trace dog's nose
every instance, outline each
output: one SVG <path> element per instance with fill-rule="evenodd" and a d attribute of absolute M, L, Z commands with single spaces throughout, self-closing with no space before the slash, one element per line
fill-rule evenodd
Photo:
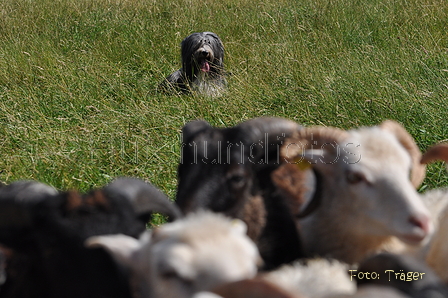
<path fill-rule="evenodd" d="M 207 52 L 209 51 L 203 50 L 201 53 L 202 56 L 207 57 L 209 53 Z"/>

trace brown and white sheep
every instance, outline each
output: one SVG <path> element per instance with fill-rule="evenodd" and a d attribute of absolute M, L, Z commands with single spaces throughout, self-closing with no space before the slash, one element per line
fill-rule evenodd
<path fill-rule="evenodd" d="M 282 148 L 282 156 L 286 158 L 290 164 L 282 165 L 273 175 L 274 179 L 292 199 L 294 207 L 294 199 L 304 205 L 302 194 L 295 195 L 296 185 L 285 185 L 284 181 L 291 181 L 300 184 L 302 180 L 289 178 L 294 175 L 303 176 L 304 171 L 312 172 L 316 178 L 310 188 L 315 190 L 311 202 L 304 203 L 319 205 L 315 211 L 305 218 L 297 219 L 297 226 L 300 231 L 305 251 L 310 257 L 315 255 L 332 257 L 351 264 L 358 262 L 370 254 L 385 249 L 397 250 L 400 242 L 395 239 L 414 245 L 421 243 L 433 230 L 430 214 L 415 189 L 423 180 L 426 168 L 420 164 L 421 153 L 411 136 L 401 125 L 393 121 L 385 121 L 379 126 L 367 127 L 346 131 L 337 128 L 319 127 L 307 128 L 297 131 L 295 136 L 286 141 Z M 301 213 L 297 206 L 296 213 Z"/>

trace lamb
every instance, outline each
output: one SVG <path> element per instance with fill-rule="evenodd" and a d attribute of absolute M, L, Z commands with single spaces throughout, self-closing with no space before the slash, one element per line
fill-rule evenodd
<path fill-rule="evenodd" d="M 316 178 L 312 187 L 315 191 L 310 204 L 321 205 L 307 217 L 296 221 L 302 237 L 305 253 L 309 256 L 322 256 L 331 257 L 352 264 L 357 263 L 369 255 L 383 249 L 395 251 L 406 248 L 401 243 L 416 245 L 427 239 L 434 229 L 429 213 L 415 189 L 422 181 L 425 175 L 425 166 L 420 164 L 421 153 L 413 139 L 401 125 L 394 121 L 385 121 L 380 126 L 362 128 L 348 131 L 332 128 L 318 127 L 302 129 L 283 144 L 281 154 L 289 163 L 283 165 L 273 173 L 273 180 L 294 200 L 303 200 L 300 195 L 294 194 L 294 185 L 285 185 L 289 178 L 303 171 L 313 172 Z"/>
<path fill-rule="evenodd" d="M 285 138 L 290 136 L 303 127 L 292 121 L 281 118 L 260 117 L 246 121 L 233 127 L 225 128 L 214 128 L 204 121 L 195 121 L 187 123 L 182 130 L 182 148 L 181 159 L 178 169 L 178 188 L 176 198 L 176 203 L 185 214 L 200 209 L 206 209 L 222 213 L 228 216 L 243 220 L 248 226 L 248 235 L 256 242 L 264 261 L 264 269 L 272 269 L 284 263 L 290 262 L 302 256 L 300 243 L 292 216 L 287 205 L 270 179 L 270 173 L 280 165 L 279 154 L 279 147 Z"/>
<path fill-rule="evenodd" d="M 257 271 L 257 267 L 261 259 L 255 245 L 246 234 L 246 225 L 240 220 L 231 220 L 219 214 L 215 214 L 208 211 L 200 211 L 195 213 L 191 213 L 184 218 L 171 223 L 165 224 L 143 234 L 140 241 L 124 235 L 98 236 L 89 238 L 86 242 L 87 247 L 104 247 L 113 255 L 118 262 L 130 270 L 132 276 L 131 281 L 134 296 L 144 298 L 188 298 L 197 292 L 207 290 L 224 283 L 253 277 Z"/>
<path fill-rule="evenodd" d="M 120 178 L 101 189 L 93 190 L 84 195 L 74 191 L 60 192 L 45 184 L 33 181 L 19 181 L 0 188 L 0 244 L 7 248 L 6 282 L 0 288 L 1 298 L 19 297 L 24 298 L 48 298 L 65 297 L 69 298 L 88 297 L 130 297 L 130 291 L 126 274 L 104 250 L 99 248 L 89 249 L 83 246 L 85 239 L 90 236 L 114 233 L 123 233 L 136 238 L 145 230 L 148 217 L 154 211 L 167 211 L 172 217 L 179 213 L 175 206 L 155 187 L 138 179 Z"/>

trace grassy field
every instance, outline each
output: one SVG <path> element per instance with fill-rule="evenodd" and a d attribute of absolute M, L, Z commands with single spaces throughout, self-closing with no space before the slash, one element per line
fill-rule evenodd
<path fill-rule="evenodd" d="M 448 139 L 448 3 L 443 0 L 268 0 L 261 3 L 253 0 L 206 0 L 200 1 L 178 0 L 1 0 L 0 5 L 0 181 L 10 182 L 19 179 L 37 179 L 61 189 L 75 188 L 84 189 L 103 185 L 114 177 L 124 175 L 148 179 L 174 198 L 180 145 L 180 129 L 186 121 L 201 118 L 219 126 L 229 126 L 250 118 L 265 115 L 288 117 L 306 125 L 326 125 L 346 128 L 376 124 L 385 119 L 394 119 L 402 123 L 414 137 L 422 150 L 439 141 Z M 232 74 L 229 78 L 229 90 L 222 98 L 214 99 L 198 96 L 169 96 L 156 93 L 155 88 L 162 79 L 180 66 L 179 45 L 184 36 L 197 31 L 213 31 L 222 38 L 226 51 L 225 65 Z M 423 187 L 448 185 L 444 167 L 440 163 L 430 167 Z"/>

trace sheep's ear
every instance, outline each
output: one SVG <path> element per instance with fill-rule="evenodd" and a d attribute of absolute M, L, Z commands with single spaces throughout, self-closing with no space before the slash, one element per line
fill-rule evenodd
<path fill-rule="evenodd" d="M 182 143 L 186 143 L 190 142 L 191 138 L 203 131 L 211 128 L 210 124 L 207 122 L 203 120 L 195 120 L 197 121 L 193 121 L 186 123 L 182 129 Z"/>
<path fill-rule="evenodd" d="M 314 211 L 320 205 L 320 197 L 318 193 L 316 193 L 317 187 L 317 177 L 318 173 L 312 170 L 307 161 L 302 161 L 308 164 L 308 166 L 288 163 L 283 164 L 270 175 L 273 182 L 277 187 L 281 194 L 284 198 L 290 209 L 292 214 L 297 217 L 303 217 Z"/>
<path fill-rule="evenodd" d="M 448 161 L 448 143 L 441 143 L 434 145 L 427 150 L 423 155 L 420 162 L 423 164 L 426 164 L 439 160 L 443 161 L 447 163 Z"/>
<path fill-rule="evenodd" d="M 140 243 L 137 239 L 121 234 L 117 235 L 94 236 L 89 238 L 85 241 L 85 246 L 89 248 L 96 248 L 101 247 L 107 251 L 114 259 L 117 262 L 127 268 L 133 267 L 132 257 L 133 253 L 137 251 L 141 247 Z"/>
<path fill-rule="evenodd" d="M 2 198 L 7 197 L 13 198 L 17 202 L 23 203 L 30 202 L 30 203 L 39 201 L 49 196 L 53 196 L 58 194 L 58 191 L 54 188 L 46 184 L 40 182 L 28 180 L 20 180 L 12 183 L 8 185 L 2 186 L 1 190 L 1 194 Z"/>
<path fill-rule="evenodd" d="M 406 130 L 402 125 L 395 121 L 387 120 L 382 122 L 379 127 L 383 130 L 387 131 L 391 133 L 396 137 L 399 142 L 408 152 L 412 160 L 411 179 L 412 184 L 417 187 L 421 184 L 425 177 L 426 173 L 426 166 L 420 163 L 422 156 L 421 152 L 419 148 L 415 142 L 413 138 Z"/>
<path fill-rule="evenodd" d="M 182 213 L 176 205 L 172 203 L 168 197 L 159 189 L 150 183 L 144 181 L 136 178 L 121 177 L 116 179 L 103 188 L 104 192 L 108 195 L 121 194 L 130 201 L 137 214 L 145 221 L 149 221 L 149 215 L 155 212 L 161 213 L 168 216 L 172 221 L 182 217 Z"/>
<path fill-rule="evenodd" d="M 50 186 L 39 182 L 23 180 L 14 182 L 8 185 L 3 185 L 0 189 L 0 230 L 0 234 L 7 235 L 13 236 L 12 229 L 29 228 L 33 227 L 33 218 L 32 209 L 29 207 L 50 197 L 55 196 L 59 193 L 57 190 Z M 6 232 L 3 234 L 2 231 Z"/>
<path fill-rule="evenodd" d="M 237 233 L 244 234 L 248 233 L 247 232 L 247 225 L 241 220 L 237 219 L 233 219 L 231 222 L 232 228 L 233 231 Z"/>

